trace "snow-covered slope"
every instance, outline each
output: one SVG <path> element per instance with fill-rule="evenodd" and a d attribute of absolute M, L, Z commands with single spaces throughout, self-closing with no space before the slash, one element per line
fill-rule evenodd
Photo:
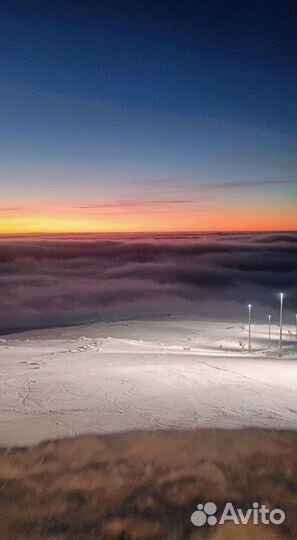
<path fill-rule="evenodd" d="M 273 325 L 271 347 L 268 347 L 268 328 L 264 325 L 252 325 L 252 352 L 247 352 L 247 326 L 230 323 L 216 323 L 167 319 L 163 321 L 133 321 L 92 325 L 81 327 L 37 331 L 2 337 L 0 341 L 0 440 L 2 445 L 34 443 L 44 439 L 87 433 L 98 433 L 137 429 L 173 428 L 191 428 L 203 426 L 233 427 L 250 426 L 297 429 L 297 345 L 294 327 L 285 327 L 283 349 L 280 357 L 278 350 L 279 327 Z"/>

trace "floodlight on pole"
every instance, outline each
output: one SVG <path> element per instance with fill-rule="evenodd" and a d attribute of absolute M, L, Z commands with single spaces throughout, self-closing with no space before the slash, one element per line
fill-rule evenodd
<path fill-rule="evenodd" d="M 250 304 L 248 304 L 249 316 L 249 320 L 248 337 L 248 350 L 250 353 L 251 349 L 251 311 L 252 305 Z"/>
<path fill-rule="evenodd" d="M 282 291 L 280 294 L 280 326 L 279 343 L 279 350 L 281 350 L 282 346 L 282 334 L 283 316 L 283 301 L 284 295 Z"/>
<path fill-rule="evenodd" d="M 271 345 L 271 314 L 268 315 L 269 323 L 269 348 Z"/>

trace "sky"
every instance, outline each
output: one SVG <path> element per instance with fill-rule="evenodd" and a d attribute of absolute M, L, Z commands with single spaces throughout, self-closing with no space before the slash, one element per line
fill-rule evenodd
<path fill-rule="evenodd" d="M 29 233 L 223 231 L 290 231 L 297 229 L 296 142 L 297 74 L 295 60 L 297 43 L 295 2 L 290 0 L 210 1 L 100 0 L 69 1 L 61 0 L 11 0 L 0 5 L 0 234 Z"/>

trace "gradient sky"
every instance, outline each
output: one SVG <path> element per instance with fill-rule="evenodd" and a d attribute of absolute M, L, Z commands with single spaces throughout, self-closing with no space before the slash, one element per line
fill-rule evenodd
<path fill-rule="evenodd" d="M 295 61 L 297 46 L 295 1 L 199 1 L 119 1 L 10 0 L 0 6 L 0 233 L 28 232 L 280 230 L 297 230 L 296 193 L 296 116 L 297 75 Z"/>

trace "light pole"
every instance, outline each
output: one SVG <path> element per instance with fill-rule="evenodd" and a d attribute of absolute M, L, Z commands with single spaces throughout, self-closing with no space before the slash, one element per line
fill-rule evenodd
<path fill-rule="evenodd" d="M 252 305 L 250 304 L 248 305 L 249 315 L 249 320 L 248 337 L 248 350 L 250 353 L 251 349 L 251 311 Z"/>
<path fill-rule="evenodd" d="M 296 341 L 297 339 L 297 312 L 296 314 Z"/>
<path fill-rule="evenodd" d="M 268 317 L 269 321 L 269 349 L 271 345 L 271 315 L 270 313 Z"/>
<path fill-rule="evenodd" d="M 279 351 L 281 350 L 282 344 L 282 333 L 283 315 L 283 299 L 284 295 L 281 291 L 280 296 L 280 326 L 279 343 Z"/>

